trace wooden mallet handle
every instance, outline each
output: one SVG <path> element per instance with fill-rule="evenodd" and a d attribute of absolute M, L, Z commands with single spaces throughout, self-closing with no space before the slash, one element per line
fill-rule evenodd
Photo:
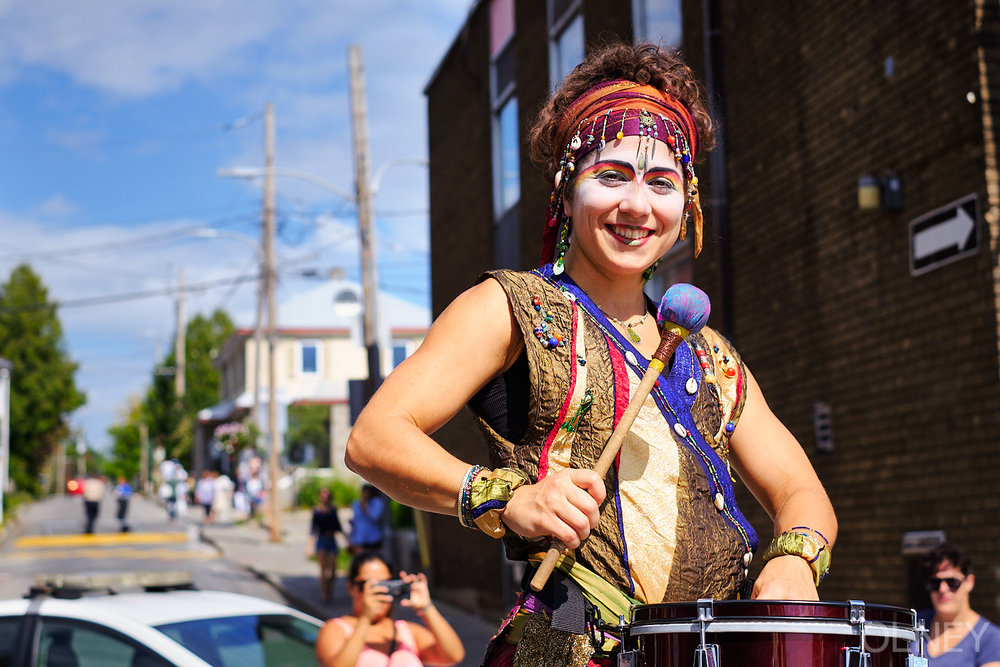
<path fill-rule="evenodd" d="M 707 321 L 710 309 L 707 295 L 696 287 L 684 283 L 671 286 L 661 301 L 657 317 L 661 325 L 661 340 L 635 392 L 632 396 L 621 418 L 613 431 L 593 469 L 603 478 L 608 472 L 619 452 L 624 440 L 659 376 L 682 341 L 690 333 L 699 331 Z M 568 550 L 561 540 L 553 538 L 549 549 L 530 582 L 531 589 L 538 592 L 545 586 L 561 554 Z M 688 326 L 676 324 L 679 320 Z"/>

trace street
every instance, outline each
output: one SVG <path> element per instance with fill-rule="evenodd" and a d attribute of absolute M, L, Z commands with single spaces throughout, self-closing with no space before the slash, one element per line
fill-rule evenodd
<path fill-rule="evenodd" d="M 85 520 L 81 496 L 55 496 L 18 508 L 17 520 L 6 525 L 0 540 L 0 600 L 21 597 L 28 591 L 37 574 L 71 574 L 139 571 L 189 570 L 198 589 L 242 593 L 288 605 L 323 620 L 351 612 L 344 577 L 337 577 L 333 602 L 324 605 L 316 583 L 317 565 L 305 555 L 310 515 L 309 509 L 282 513 L 282 543 L 271 543 L 267 529 L 253 521 L 235 523 L 230 520 L 201 525 L 202 513 L 199 507 L 192 507 L 188 515 L 171 522 L 159 502 L 134 495 L 130 504 L 127 533 L 119 532 L 115 500 L 108 495 L 102 503 L 93 536 L 82 534 Z M 440 601 L 435 603 L 462 639 L 468 655 L 457 667 L 477 666 L 500 619 L 483 619 Z M 397 612 L 399 618 L 417 620 L 413 613 L 401 608 Z"/>
<path fill-rule="evenodd" d="M 83 499 L 78 496 L 56 496 L 19 508 L 17 524 L 13 525 L 0 544 L 0 599 L 20 597 L 27 593 L 37 574 L 69 574 L 159 570 L 189 570 L 197 587 L 247 594 L 286 604 L 286 600 L 270 585 L 221 557 L 217 549 L 200 541 L 196 524 L 186 520 L 168 521 L 166 513 L 157 503 L 138 496 L 131 498 L 128 521 L 131 530 L 126 533 L 119 532 L 116 501 L 108 495 L 102 503 L 94 535 L 83 535 L 84 518 Z"/>

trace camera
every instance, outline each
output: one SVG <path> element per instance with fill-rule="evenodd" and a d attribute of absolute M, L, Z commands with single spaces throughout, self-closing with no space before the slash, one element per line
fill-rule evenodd
<path fill-rule="evenodd" d="M 396 601 L 409 598 L 411 590 L 410 583 L 397 579 L 379 582 L 378 585 L 384 587 L 386 590 L 386 594 L 391 595 Z"/>

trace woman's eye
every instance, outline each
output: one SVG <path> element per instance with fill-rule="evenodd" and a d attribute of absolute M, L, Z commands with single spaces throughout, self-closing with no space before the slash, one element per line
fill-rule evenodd
<path fill-rule="evenodd" d="M 655 190 L 665 192 L 677 189 L 677 185 L 673 180 L 666 178 L 654 178 L 649 181 L 649 185 Z"/>
<path fill-rule="evenodd" d="M 598 174 L 597 177 L 601 182 L 608 184 L 614 184 L 627 182 L 628 178 L 623 174 L 617 171 L 606 171 Z"/>

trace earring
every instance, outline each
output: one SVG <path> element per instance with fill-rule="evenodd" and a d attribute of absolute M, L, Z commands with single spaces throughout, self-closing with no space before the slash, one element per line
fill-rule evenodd
<path fill-rule="evenodd" d="M 569 231 L 569 227 L 571 223 L 571 219 L 567 218 L 563 220 L 555 250 L 556 259 L 553 265 L 553 275 L 559 276 L 565 271 L 564 258 L 569 246 L 568 239 Z"/>
<path fill-rule="evenodd" d="M 652 277 L 660 264 L 663 261 L 662 258 L 655 262 L 642 273 L 643 283 L 647 283 Z"/>

